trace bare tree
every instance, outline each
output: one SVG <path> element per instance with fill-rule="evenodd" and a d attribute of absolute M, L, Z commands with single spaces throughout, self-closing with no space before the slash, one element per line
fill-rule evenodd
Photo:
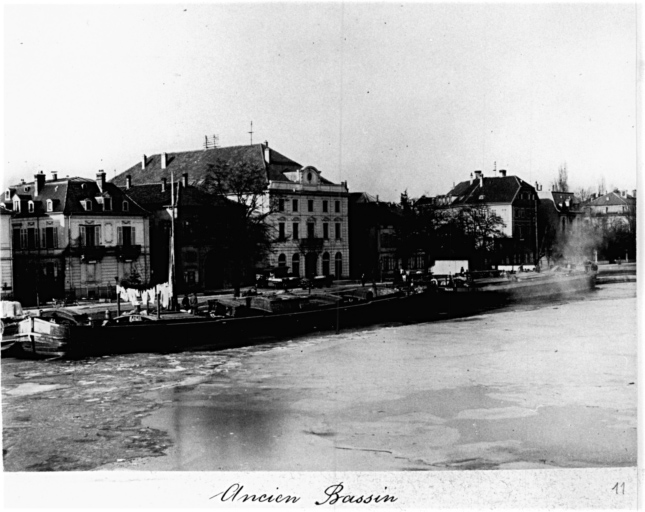
<path fill-rule="evenodd" d="M 598 183 L 598 195 L 601 196 L 605 194 L 607 190 L 605 178 L 603 177 L 602 176 Z"/>
<path fill-rule="evenodd" d="M 569 192 L 568 177 L 568 173 L 567 166 L 566 162 L 559 166 L 557 179 L 552 180 L 551 185 L 551 190 L 561 192 Z"/>

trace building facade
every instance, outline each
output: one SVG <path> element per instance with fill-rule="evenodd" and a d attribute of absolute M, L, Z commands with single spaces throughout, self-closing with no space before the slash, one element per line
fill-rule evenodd
<path fill-rule="evenodd" d="M 333 276 L 337 279 L 349 276 L 348 190 L 346 183 L 334 184 L 323 178 L 320 171 L 310 165 L 284 174 L 288 181 L 278 180 L 270 180 L 268 186 L 269 201 L 272 206 L 272 213 L 266 218 L 277 238 L 269 262 L 270 266 L 288 267 L 291 275 L 300 277 Z"/>
<path fill-rule="evenodd" d="M 305 167 L 274 150 L 266 143 L 259 144 L 206 149 L 176 153 L 165 153 L 143 157 L 142 161 L 115 177 L 111 182 L 121 187 L 126 187 L 128 175 L 132 183 L 161 183 L 162 179 L 170 180 L 172 175 L 177 176 L 188 175 L 188 185 L 200 187 L 206 184 L 213 169 L 220 164 L 233 168 L 241 163 L 259 175 L 263 181 L 262 197 L 257 198 L 259 205 L 258 212 L 266 216 L 265 220 L 275 240 L 271 251 L 260 265 L 264 267 L 286 267 L 285 273 L 301 276 L 330 275 L 345 277 L 349 275 L 348 191 L 346 183 L 335 184 L 324 178 L 319 170 L 313 167 Z M 230 199 L 240 199 L 231 194 Z"/>
<path fill-rule="evenodd" d="M 449 209 L 454 209 L 467 207 L 476 209 L 481 208 L 495 214 L 503 223 L 499 228 L 503 236 L 482 242 L 490 244 L 490 250 L 480 265 L 486 268 L 504 266 L 535 265 L 538 260 L 538 234 L 537 223 L 539 198 L 534 187 L 517 176 L 508 176 L 505 170 L 495 171 L 494 176 L 486 177 L 480 169 L 471 174 L 470 179 L 457 184 L 449 193 L 436 199 L 436 204 Z"/>
<path fill-rule="evenodd" d="M 83 178 L 59 178 L 54 173 L 49 181 L 42 172 L 35 175 L 33 182 L 19 184 L 8 188 L 4 195 L 4 205 L 11 213 L 11 228 L 15 291 L 14 296 L 24 304 L 40 304 L 50 300 L 71 296 L 78 298 L 114 298 L 115 284 L 124 278 L 147 283 L 150 276 L 150 260 L 147 212 L 116 186 L 106 182 L 104 172 L 98 172 L 96 181 Z"/>
<path fill-rule="evenodd" d="M 12 296 L 14 291 L 13 286 L 13 265 L 12 242 L 11 219 L 11 213 L 2 206 L 0 208 L 0 272 L 1 293 L 0 298 L 4 299 Z"/>

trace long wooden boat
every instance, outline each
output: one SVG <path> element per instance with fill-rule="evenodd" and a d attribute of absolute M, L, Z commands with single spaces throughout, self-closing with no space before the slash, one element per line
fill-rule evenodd
<path fill-rule="evenodd" d="M 392 290 L 386 295 L 379 294 L 377 289 L 363 287 L 337 294 L 329 294 L 260 296 L 234 300 L 217 300 L 207 316 L 194 316 L 187 314 L 163 315 L 159 318 L 143 314 L 129 314 L 101 325 L 56 325 L 41 319 L 30 319 L 21 323 L 22 346 L 25 351 L 36 355 L 78 357 L 119 353 L 146 352 L 170 352 L 193 348 L 223 349 L 265 342 L 320 331 L 330 331 L 396 321 L 425 321 L 461 316 L 496 308 L 514 301 L 563 295 L 590 290 L 595 286 L 595 273 L 546 273 L 520 279 L 485 280 L 465 286 L 432 286 Z"/>
<path fill-rule="evenodd" d="M 231 315 L 193 316 L 186 314 L 161 315 L 161 319 L 144 314 L 128 314 L 99 326 L 75 325 L 56 325 L 48 333 L 43 321 L 35 321 L 30 331 L 26 322 L 22 348 L 29 353 L 45 356 L 81 357 L 85 356 L 149 351 L 170 352 L 191 348 L 221 349 L 241 346 L 320 331 L 333 331 L 385 322 L 430 319 L 435 310 L 430 303 L 437 294 L 426 290 L 398 290 L 383 296 L 359 299 L 360 294 L 353 294 L 353 298 L 346 301 L 339 297 L 335 300 L 333 295 L 314 294 L 305 302 L 301 295 L 292 301 L 283 299 L 273 300 L 273 311 L 265 310 L 240 304 L 247 301 L 222 301 L 225 307 L 239 309 Z M 290 303 L 309 306 L 293 310 Z M 255 302 L 262 302 L 262 297 L 254 297 Z"/>

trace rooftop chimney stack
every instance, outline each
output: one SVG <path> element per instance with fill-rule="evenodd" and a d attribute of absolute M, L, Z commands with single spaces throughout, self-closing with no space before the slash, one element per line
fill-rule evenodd
<path fill-rule="evenodd" d="M 474 183 L 473 182 L 473 174 L 471 171 L 470 176 L 470 184 Z"/>
<path fill-rule="evenodd" d="M 264 153 L 264 157 L 267 164 L 270 164 L 270 152 L 269 145 L 268 141 L 265 141 L 264 146 L 265 144 Z"/>
<path fill-rule="evenodd" d="M 97 173 L 96 177 L 96 181 L 99 188 L 101 192 L 103 192 L 106 184 L 106 173 L 102 170 L 101 170 Z"/>
<path fill-rule="evenodd" d="M 188 185 L 188 173 L 183 173 L 182 176 L 182 185 L 183 187 L 187 187 Z"/>
<path fill-rule="evenodd" d="M 51 181 L 56 181 L 57 179 L 57 171 L 51 171 Z"/>
<path fill-rule="evenodd" d="M 35 181 L 34 179 L 35 187 L 35 196 L 37 196 L 41 194 L 43 190 L 45 182 L 46 175 L 41 171 L 35 175 Z"/>
<path fill-rule="evenodd" d="M 142 170 L 144 170 L 146 169 L 147 157 L 145 154 L 143 154 L 142 159 L 141 166 Z"/>
<path fill-rule="evenodd" d="M 167 180 L 166 178 L 162 178 L 161 189 L 162 192 L 165 192 L 167 187 Z"/>
<path fill-rule="evenodd" d="M 506 173 L 507 171 L 503 169 L 500 169 L 499 172 L 500 177 L 506 177 Z"/>
<path fill-rule="evenodd" d="M 127 175 L 126 178 L 126 189 L 130 189 L 132 186 L 132 180 L 131 175 Z"/>
<path fill-rule="evenodd" d="M 161 169 L 166 169 L 167 167 L 167 153 L 162 153 L 161 156 Z"/>
<path fill-rule="evenodd" d="M 475 173 L 476 177 L 479 181 L 479 183 L 480 187 L 483 187 L 483 172 L 480 170 L 476 170 Z"/>

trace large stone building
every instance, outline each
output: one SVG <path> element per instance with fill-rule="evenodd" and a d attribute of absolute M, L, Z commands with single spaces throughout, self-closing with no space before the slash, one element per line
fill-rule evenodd
<path fill-rule="evenodd" d="M 4 205 L 11 213 L 11 224 L 15 289 L 14 296 L 24 304 L 42 303 L 49 300 L 71 295 L 80 298 L 114 297 L 115 283 L 124 278 L 136 278 L 144 282 L 148 281 L 150 273 L 149 235 L 148 231 L 147 212 L 115 185 L 106 182 L 105 172 L 98 172 L 96 181 L 83 178 L 59 178 L 53 173 L 49 181 L 42 172 L 35 175 L 33 182 L 16 184 L 4 192 Z"/>
<path fill-rule="evenodd" d="M 121 187 L 126 188 L 128 176 L 132 184 L 161 183 L 163 179 L 170 180 L 172 175 L 177 176 L 188 175 L 188 185 L 200 186 L 206 184 L 208 176 L 217 165 L 224 164 L 231 166 L 241 163 L 258 173 L 265 182 L 259 211 L 267 213 L 266 221 L 273 231 L 276 241 L 263 265 L 273 267 L 286 267 L 291 274 L 302 276 L 324 275 L 347 276 L 349 272 L 348 215 L 348 192 L 346 183 L 335 184 L 324 178 L 315 167 L 305 167 L 269 147 L 268 143 L 243 146 L 237 146 L 144 156 L 142 161 L 115 177 L 112 182 Z"/>
<path fill-rule="evenodd" d="M 470 179 L 459 183 L 447 194 L 436 199 L 435 203 L 440 206 L 453 209 L 465 207 L 477 208 L 484 207 L 498 216 L 504 222 L 500 230 L 503 236 L 489 241 L 494 245 L 483 265 L 487 267 L 500 266 L 534 265 L 538 260 L 537 219 L 539 199 L 534 187 L 517 176 L 507 176 L 505 170 L 496 171 L 493 176 L 485 176 L 480 169 L 470 174 Z"/>

